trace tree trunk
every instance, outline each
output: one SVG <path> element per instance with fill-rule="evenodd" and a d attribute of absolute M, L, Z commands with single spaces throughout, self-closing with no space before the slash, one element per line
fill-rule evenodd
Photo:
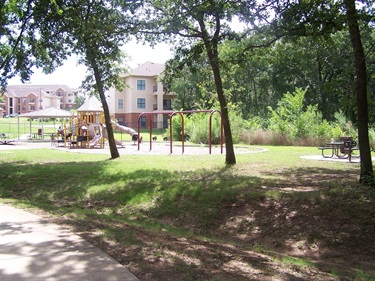
<path fill-rule="evenodd" d="M 233 141 L 230 124 L 229 115 L 226 98 L 225 98 L 219 66 L 217 52 L 208 49 L 207 51 L 209 60 L 212 68 L 215 82 L 215 85 L 220 105 L 221 111 L 224 130 L 225 141 L 226 155 L 226 159 L 225 164 L 236 164 L 236 159 L 234 151 Z"/>
<path fill-rule="evenodd" d="M 89 61 L 94 71 L 94 75 L 97 87 L 99 94 L 103 107 L 104 112 L 105 122 L 108 138 L 111 156 L 111 159 L 114 159 L 120 157 L 115 141 L 113 133 L 113 130 L 110 117 L 109 109 L 105 96 L 102 82 L 98 67 L 94 59 L 90 57 Z"/>
<path fill-rule="evenodd" d="M 221 77 L 219 65 L 218 46 L 218 38 L 220 31 L 220 20 L 218 16 L 216 18 L 216 29 L 215 33 L 211 39 L 207 31 L 203 17 L 198 20 L 202 33 L 202 39 L 204 43 L 206 52 L 213 72 L 215 84 L 216 89 L 220 105 L 222 122 L 223 122 L 225 142 L 226 154 L 226 158 L 225 163 L 229 165 L 236 164 L 236 159 L 234 151 L 232 134 L 230 125 L 229 114 Z"/>
<path fill-rule="evenodd" d="M 346 7 L 350 38 L 354 53 L 356 70 L 357 105 L 358 123 L 358 134 L 361 162 L 360 183 L 368 184 L 374 181 L 374 177 L 368 131 L 368 112 L 367 89 L 367 74 L 365 56 L 358 24 L 357 13 L 355 5 L 355 0 L 345 0 L 344 2 Z"/>

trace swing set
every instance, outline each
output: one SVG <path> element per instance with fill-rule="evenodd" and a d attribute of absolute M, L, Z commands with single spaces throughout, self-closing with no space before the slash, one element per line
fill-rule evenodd
<path fill-rule="evenodd" d="M 140 131 L 141 117 L 145 116 L 148 118 L 150 125 L 150 152 L 152 149 L 152 133 L 153 127 L 152 116 L 160 114 L 165 115 L 169 114 L 170 145 L 170 154 L 172 154 L 173 146 L 173 131 L 172 120 L 174 116 L 179 115 L 182 120 L 181 125 L 182 123 L 182 154 L 184 154 L 185 133 L 184 130 L 184 114 L 203 113 L 210 113 L 209 124 L 209 154 L 213 153 L 212 152 L 212 118 L 215 113 L 218 113 L 220 116 L 220 150 L 223 155 L 223 146 L 224 140 L 223 131 L 222 116 L 220 111 L 216 110 L 189 110 L 185 111 L 168 111 L 170 112 L 162 111 L 144 112 L 139 115 L 137 120 L 138 126 L 138 136 L 140 136 Z M 141 137 L 138 140 L 138 150 L 140 150 Z"/>

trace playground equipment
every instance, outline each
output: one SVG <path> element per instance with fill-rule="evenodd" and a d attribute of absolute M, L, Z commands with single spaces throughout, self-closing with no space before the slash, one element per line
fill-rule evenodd
<path fill-rule="evenodd" d="M 104 113 L 101 104 L 97 98 L 92 95 L 77 111 L 76 115 L 71 116 L 68 125 L 65 122 L 64 129 L 64 145 L 66 148 L 66 142 L 70 142 L 71 146 L 79 146 L 83 148 L 104 148 L 105 140 L 108 136 L 105 124 Z M 138 135 L 136 131 L 130 128 L 120 125 L 111 119 L 111 124 L 118 130 L 131 135 L 133 141 L 138 141 Z M 120 140 L 115 140 L 116 145 L 125 146 Z M 70 134 L 69 138 L 65 137 Z"/>
<path fill-rule="evenodd" d="M 133 129 L 132 128 L 121 125 L 120 125 L 112 120 L 111 119 L 111 123 L 115 126 L 113 127 L 117 130 L 128 134 L 131 135 L 133 143 L 134 141 L 135 143 L 138 139 L 138 137 L 139 133 L 138 133 Z"/>
<path fill-rule="evenodd" d="M 89 145 L 90 147 L 94 147 L 98 145 L 100 146 L 103 139 L 103 128 L 102 124 L 98 124 L 90 123 L 88 129 L 88 135 L 90 140 Z"/>
<path fill-rule="evenodd" d="M 212 152 L 212 118 L 215 113 L 218 113 L 220 116 L 220 150 L 223 155 L 223 145 L 224 141 L 223 131 L 222 116 L 220 111 L 216 110 L 191 110 L 187 111 L 170 111 L 168 112 L 164 111 L 142 112 L 138 117 L 138 135 L 140 135 L 140 122 L 142 115 L 148 118 L 150 122 L 150 152 L 152 149 L 152 119 L 152 115 L 161 114 L 165 115 L 169 114 L 170 144 L 170 152 L 172 155 L 173 145 L 173 138 L 172 140 L 173 132 L 172 119 L 175 115 L 179 115 L 182 119 L 182 155 L 184 152 L 185 133 L 184 130 L 184 114 L 203 113 L 210 113 L 209 124 L 209 154 L 213 153 Z M 138 150 L 140 150 L 140 142 L 138 142 Z"/>

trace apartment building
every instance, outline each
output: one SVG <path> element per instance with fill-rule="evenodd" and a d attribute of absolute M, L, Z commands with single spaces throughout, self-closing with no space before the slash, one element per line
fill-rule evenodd
<path fill-rule="evenodd" d="M 109 103 L 111 113 L 114 114 L 118 122 L 126 126 L 136 128 L 139 115 L 144 112 L 162 112 L 159 114 L 152 115 L 153 128 L 166 128 L 168 125 L 168 115 L 162 114 L 164 112 L 172 111 L 172 101 L 175 97 L 174 94 L 169 93 L 165 93 L 160 78 L 165 68 L 164 64 L 147 62 L 134 69 L 129 73 L 123 76 L 126 85 L 127 85 L 123 91 L 113 90 L 109 92 Z M 140 120 L 141 127 L 150 127 L 150 120 L 144 115 Z"/>
<path fill-rule="evenodd" d="M 26 113 L 52 107 L 69 110 L 74 108 L 75 100 L 77 95 L 77 91 L 65 85 L 11 85 L 6 87 L 4 94 L 5 102 L 5 110 L 3 113 L 5 116 Z"/>

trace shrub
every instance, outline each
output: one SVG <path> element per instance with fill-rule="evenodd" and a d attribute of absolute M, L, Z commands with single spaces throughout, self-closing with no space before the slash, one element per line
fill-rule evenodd
<path fill-rule="evenodd" d="M 270 106 L 268 108 L 271 114 L 269 121 L 269 128 L 271 131 L 280 133 L 287 136 L 292 139 L 304 135 L 306 130 L 305 121 L 303 117 L 303 102 L 304 96 L 306 92 L 301 89 L 296 89 L 293 94 L 287 92 L 283 97 L 278 103 L 276 108 L 274 111 Z"/>
<path fill-rule="evenodd" d="M 341 132 L 340 133 L 340 135 L 334 135 L 335 139 L 336 138 L 340 136 L 351 136 L 356 139 L 357 135 L 357 131 L 353 126 L 352 122 L 347 120 L 347 119 L 341 110 L 339 112 L 334 113 L 335 120 L 334 124 L 337 128 L 338 126 L 337 131 Z M 338 130 L 339 127 L 340 131 Z"/>
<path fill-rule="evenodd" d="M 374 129 L 370 129 L 369 132 L 369 136 L 370 146 L 372 151 L 375 152 L 375 131 Z"/>
<path fill-rule="evenodd" d="M 181 116 L 177 115 L 172 118 L 172 136 L 173 140 L 176 140 L 181 141 L 182 139 L 182 120 Z M 168 129 L 166 133 L 168 137 L 168 138 L 172 137 L 169 135 L 169 131 Z M 187 118 L 184 117 L 185 121 L 185 128 L 186 126 Z M 186 137 L 186 128 L 185 130 L 185 139 Z"/>
<path fill-rule="evenodd" d="M 327 120 L 323 119 L 321 112 L 318 110 L 317 105 L 308 105 L 304 110 L 303 102 L 306 91 L 297 88 L 294 93 L 286 93 L 281 100 L 280 100 L 276 109 L 269 108 L 271 115 L 269 122 L 269 128 L 271 131 L 280 133 L 288 137 L 292 141 L 298 143 L 318 143 L 322 140 L 326 140 L 332 138 L 337 138 L 345 135 L 354 137 L 357 135 L 351 123 L 347 121 L 342 112 L 335 113 L 336 122 L 330 123 Z M 311 140 L 316 139 L 316 141 Z"/>
<path fill-rule="evenodd" d="M 209 144 L 209 124 L 210 114 L 206 113 L 196 113 L 189 116 L 189 121 L 185 124 L 186 132 L 190 136 L 189 140 L 195 143 L 200 143 Z M 219 114 L 214 114 L 212 117 L 212 144 L 220 144 L 220 119 Z"/>

